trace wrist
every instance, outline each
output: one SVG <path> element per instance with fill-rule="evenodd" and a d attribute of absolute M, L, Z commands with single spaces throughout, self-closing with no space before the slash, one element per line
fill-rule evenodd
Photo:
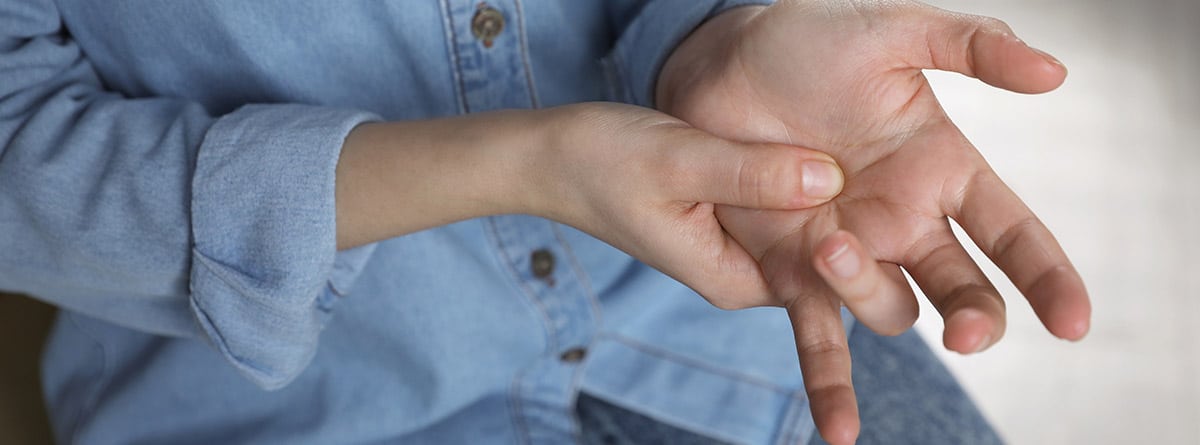
<path fill-rule="evenodd" d="M 668 114 L 674 115 L 686 92 L 709 79 L 721 77 L 735 63 L 734 56 L 740 30 L 768 7 L 764 6 L 744 6 L 730 9 L 704 22 L 677 46 L 664 64 L 659 74 L 655 90 L 655 102 L 656 108 Z"/>
<path fill-rule="evenodd" d="M 409 121 L 363 124 L 351 131 L 344 143 L 337 169 L 336 199 L 339 248 L 348 248 L 480 216 L 523 212 L 521 175 L 524 171 L 521 165 L 533 145 L 533 134 L 524 111 L 511 111 L 423 121 Z"/>
<path fill-rule="evenodd" d="M 520 136 L 523 142 L 518 152 L 521 161 L 512 166 L 514 180 L 511 185 L 515 212 L 537 216 L 578 227 L 588 198 L 579 186 L 598 166 L 587 159 L 595 147 L 604 145 L 593 130 L 604 125 L 602 118 L 606 105 L 601 103 L 583 103 L 525 112 L 520 116 L 523 132 Z"/>

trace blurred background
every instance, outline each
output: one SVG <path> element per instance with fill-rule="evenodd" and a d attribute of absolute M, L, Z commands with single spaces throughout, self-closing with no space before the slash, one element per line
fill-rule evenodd
<path fill-rule="evenodd" d="M 931 0 L 936 7 L 1002 18 L 1027 42 L 1060 57 L 1071 73 L 1061 90 L 1037 97 L 1001 92 L 960 76 L 929 72 L 935 90 L 952 117 L 1011 186 L 1052 229 L 1087 282 L 1094 304 L 1092 331 L 1084 341 L 1074 344 L 1052 338 L 1044 329 L 1012 285 L 993 267 L 986 269 L 1008 300 L 1009 322 L 1005 339 L 981 355 L 968 357 L 942 352 L 944 359 L 1006 439 L 1015 444 L 1200 444 L 1200 0 L 1009 0 L 1003 1 Z M 935 350 L 941 350 L 941 321 L 931 306 L 924 305 L 918 328 Z"/>
<path fill-rule="evenodd" d="M 1004 18 L 1024 40 L 1061 58 L 1072 73 L 1062 89 L 1044 96 L 1025 96 L 993 90 L 972 80 L 942 73 L 929 73 L 935 89 L 951 115 L 998 171 L 1056 233 L 1087 282 L 1094 300 L 1094 317 L 1090 337 L 1077 344 L 1056 340 L 1045 331 L 1011 285 L 993 268 L 986 269 L 1009 299 L 1009 324 L 1006 338 L 984 354 L 970 357 L 941 354 L 1007 440 L 1015 444 L 1200 444 L 1200 322 L 1200 142 L 1200 0 L 1008 0 L 1004 1 L 932 0 L 938 7 Z M 36 381 L 38 345 L 52 314 L 47 307 L 23 298 L 0 296 L 0 444 L 49 444 Z M 941 321 L 927 304 L 917 327 L 940 352 Z"/>

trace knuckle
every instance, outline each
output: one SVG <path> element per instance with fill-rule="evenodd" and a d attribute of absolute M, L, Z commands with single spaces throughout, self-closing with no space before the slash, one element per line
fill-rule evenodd
<path fill-rule="evenodd" d="M 986 301 L 986 297 L 995 293 L 991 286 L 979 283 L 972 282 L 961 284 L 953 288 L 945 295 L 937 300 L 935 306 L 944 314 L 949 314 L 964 307 Z"/>
<path fill-rule="evenodd" d="M 1002 231 L 996 238 L 991 247 L 991 250 L 996 258 L 1011 258 L 1018 248 L 1024 244 L 1033 244 L 1031 243 L 1026 243 L 1039 229 L 1041 225 L 1040 221 L 1035 217 L 1031 215 L 1027 215 L 1014 223 Z"/>
<path fill-rule="evenodd" d="M 696 163 L 689 155 L 688 150 L 681 150 L 673 144 L 673 141 L 668 141 L 664 140 L 657 148 L 655 158 L 655 162 L 651 163 L 652 168 L 657 169 L 659 174 L 669 177 L 673 177 L 685 178 L 699 173 Z"/>
<path fill-rule="evenodd" d="M 689 159 L 684 150 L 680 150 L 669 145 L 666 141 L 658 145 L 649 156 L 649 162 L 635 164 L 631 167 L 637 169 L 640 176 L 646 178 L 656 178 L 658 182 L 658 190 L 671 191 L 687 190 L 680 185 L 686 185 L 697 177 L 697 168 L 694 161 Z"/>
<path fill-rule="evenodd" d="M 977 16 L 977 22 L 980 28 L 984 30 L 1006 34 L 1013 34 L 1012 28 L 1004 21 L 997 18 L 986 16 Z"/>
<path fill-rule="evenodd" d="M 803 356 L 823 356 L 849 354 L 848 344 L 830 339 L 823 339 L 805 343 L 798 346 L 799 353 Z"/>
<path fill-rule="evenodd" d="M 794 190 L 801 184 L 799 160 L 794 156 L 782 153 L 759 154 L 743 157 L 738 168 L 738 187 L 747 203 L 760 207 L 778 207 L 785 204 L 790 191 Z M 756 150 L 774 150 L 766 148 L 759 148 Z"/>

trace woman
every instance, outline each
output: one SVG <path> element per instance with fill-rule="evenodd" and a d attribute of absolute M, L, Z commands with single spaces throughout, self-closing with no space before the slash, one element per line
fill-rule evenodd
<path fill-rule="evenodd" d="M 849 2 L 787 2 L 764 9 L 752 1 L 551 2 L 529 1 L 190 3 L 9 0 L 0 4 L 0 134 L 6 142 L 0 156 L 0 288 L 28 293 L 64 308 L 44 356 L 46 391 L 58 441 L 86 443 L 432 443 L 613 441 L 804 442 L 819 428 L 829 442 L 850 443 L 859 432 L 845 333 L 850 332 L 861 381 L 883 380 L 862 395 L 868 440 L 954 443 L 997 439 L 952 381 L 910 333 L 889 344 L 838 312 L 843 303 L 867 326 L 881 333 L 902 333 L 915 319 L 915 301 L 896 265 L 907 267 L 947 317 L 946 346 L 962 352 L 982 351 L 1004 332 L 1000 298 L 949 233 L 946 216 L 954 216 L 1016 281 L 1054 334 L 1070 339 L 1085 335 L 1088 308 L 1083 286 L 1053 239 L 944 117 L 918 69 L 952 69 L 1016 91 L 1045 92 L 1062 82 L 1063 67 L 1015 39 L 1002 24 L 913 4 L 866 5 Z M 919 358 L 906 374 L 870 363 L 888 357 Z M 670 115 L 628 105 L 583 103 L 600 99 L 657 107 Z"/>

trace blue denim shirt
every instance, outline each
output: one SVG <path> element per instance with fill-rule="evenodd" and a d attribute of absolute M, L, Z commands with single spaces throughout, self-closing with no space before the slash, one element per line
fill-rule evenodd
<path fill-rule="evenodd" d="M 500 33 L 487 46 L 471 32 L 478 0 L 334 2 L 315 1 L 2 0 L 0 9 L 0 288 L 34 295 L 65 309 L 46 349 L 44 378 L 56 436 L 63 443 L 565 443 L 575 438 L 574 397 L 582 390 L 667 423 L 741 443 L 797 443 L 813 432 L 786 315 L 777 308 L 727 312 L 713 308 L 686 287 L 579 231 L 542 219 L 514 214 L 471 220 L 339 253 L 335 249 L 334 172 L 342 140 L 354 126 L 370 120 L 420 119 L 507 108 L 544 107 L 590 100 L 616 100 L 649 106 L 657 71 L 674 46 L 703 20 L 732 6 L 763 1 L 679 0 L 486 0 L 505 20 Z"/>

